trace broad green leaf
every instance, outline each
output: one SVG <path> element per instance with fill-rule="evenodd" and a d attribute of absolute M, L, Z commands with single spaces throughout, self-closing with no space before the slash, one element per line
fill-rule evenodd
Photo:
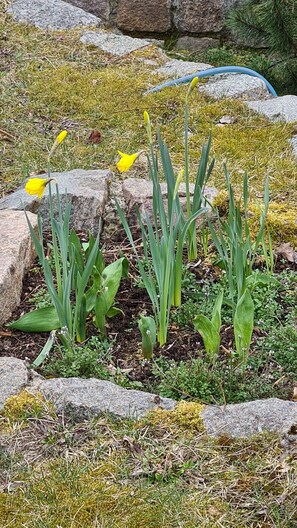
<path fill-rule="evenodd" d="M 201 334 L 205 348 L 207 353 L 211 359 L 215 359 L 215 358 L 219 351 L 220 341 L 220 334 L 217 330 L 214 325 L 206 316 L 202 315 L 197 315 L 194 319 L 193 323 L 194 323 L 195 330 Z"/>
<path fill-rule="evenodd" d="M 113 303 L 118 290 L 121 279 L 123 275 L 127 277 L 128 267 L 128 263 L 127 258 L 123 257 L 107 266 L 104 270 L 102 274 L 102 282 L 101 287 L 104 292 L 106 307 L 105 314 L 110 309 Z"/>
<path fill-rule="evenodd" d="M 119 315 L 124 315 L 124 312 L 119 308 L 115 307 L 111 307 L 108 311 L 106 315 L 107 317 L 111 318 L 115 316 L 121 314 Z"/>
<path fill-rule="evenodd" d="M 238 355 L 241 362 L 243 366 L 246 365 L 247 360 L 254 326 L 254 304 L 249 290 L 246 290 L 242 296 L 239 300 L 236 307 L 234 318 L 234 330 L 236 349 Z"/>
<path fill-rule="evenodd" d="M 224 292 L 223 294 L 223 290 L 221 290 L 218 295 L 216 299 L 215 304 L 213 310 L 212 317 L 211 321 L 213 325 L 217 332 L 220 332 L 221 324 L 221 310 Z"/>
<path fill-rule="evenodd" d="M 25 332 L 46 332 L 54 330 L 61 328 L 61 324 L 58 317 L 55 307 L 51 306 L 38 309 L 24 315 L 16 321 L 6 325 L 10 328 Z"/>

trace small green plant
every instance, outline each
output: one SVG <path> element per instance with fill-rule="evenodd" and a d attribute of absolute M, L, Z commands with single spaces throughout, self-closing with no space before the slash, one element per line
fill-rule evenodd
<path fill-rule="evenodd" d="M 25 211 L 33 243 L 43 271 L 51 305 L 40 308 L 23 316 L 9 326 L 21 331 L 34 332 L 44 332 L 57 330 L 56 334 L 66 350 L 71 351 L 75 341 L 82 342 L 86 339 L 87 318 L 90 314 L 94 315 L 94 322 L 102 336 L 106 336 L 105 321 L 106 317 L 112 317 L 121 312 L 113 304 L 122 276 L 127 275 L 128 267 L 128 260 L 122 257 L 105 268 L 102 253 L 99 247 L 99 234 L 96 239 L 90 233 L 88 243 L 82 245 L 76 233 L 70 230 L 70 221 L 71 205 L 66 195 L 65 204 L 62 205 L 57 182 L 55 186 L 55 200 L 51 188 L 50 166 L 48 162 L 48 179 L 37 178 L 29 179 L 26 185 L 26 191 L 30 194 L 36 194 L 41 197 L 47 185 L 49 190 L 50 229 L 53 258 L 53 270 L 49 263 L 44 247 L 44 232 L 42 218 L 38 213 L 38 229 L 36 233 Z M 37 360 L 37 365 L 47 355 L 54 342 L 52 334 Z M 57 147 L 66 136 L 66 130 L 59 135 L 54 143 L 49 155 L 48 161 Z M 54 206 L 56 202 L 56 211 Z"/>
<path fill-rule="evenodd" d="M 221 290 L 218 295 L 214 306 L 211 320 L 202 314 L 196 316 L 193 321 L 195 329 L 201 334 L 204 343 L 205 349 L 210 360 L 214 362 L 217 355 L 218 355 L 220 343 L 221 315 L 221 310 L 223 299 L 223 291 Z"/>
<path fill-rule="evenodd" d="M 188 160 L 188 145 L 187 141 L 188 129 L 188 95 L 186 101 L 185 132 L 185 170 L 180 172 L 176 179 L 174 173 L 169 151 L 158 130 L 158 145 L 160 153 L 162 171 L 167 187 L 167 209 L 164 203 L 160 185 L 160 172 L 158 158 L 153 145 L 151 125 L 149 115 L 145 111 L 144 116 L 149 142 L 150 152 L 148 160 L 151 179 L 153 183 L 153 220 L 146 214 L 145 224 L 139 213 L 138 218 L 141 229 L 145 261 L 151 260 L 151 265 L 144 266 L 133 239 L 132 234 L 124 214 L 117 202 L 117 209 L 128 238 L 136 256 L 138 268 L 144 285 L 152 302 L 156 325 L 158 342 L 161 346 L 166 343 L 169 318 L 171 306 L 181 306 L 182 261 L 184 244 L 187 239 L 189 258 L 193 258 L 197 251 L 196 228 L 196 219 L 206 211 L 202 206 L 203 198 L 202 194 L 205 183 L 210 175 L 214 162 L 208 167 L 208 161 L 210 146 L 210 140 L 203 148 L 195 185 L 193 201 L 191 207 L 190 198 Z M 178 191 L 184 175 L 186 183 L 187 216 L 185 217 L 180 203 Z M 188 94 L 192 91 L 197 81 L 197 77 L 191 84 Z"/>
<path fill-rule="evenodd" d="M 110 379 L 111 375 L 107 368 L 111 361 L 111 352 L 112 342 L 107 340 L 100 339 L 96 336 L 92 336 L 84 345 L 74 345 L 71 350 L 64 351 L 59 345 L 56 346 L 51 358 L 46 362 L 42 368 L 42 373 L 48 376 L 77 377 L 88 378 L 93 377 L 101 379 Z"/>
<path fill-rule="evenodd" d="M 140 331 L 142 338 L 142 351 L 144 358 L 148 360 L 152 358 L 153 356 L 154 347 L 156 343 L 156 325 L 154 320 L 152 317 L 146 316 L 141 315 L 138 323 L 138 327 Z"/>

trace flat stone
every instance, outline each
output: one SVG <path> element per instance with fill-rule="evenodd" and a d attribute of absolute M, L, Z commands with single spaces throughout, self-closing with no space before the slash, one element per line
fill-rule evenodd
<path fill-rule="evenodd" d="M 5 210 L 0 212 L 0 325 L 10 318 L 12 312 L 19 303 L 22 289 L 22 283 L 26 270 L 29 269 L 33 262 L 35 257 L 29 229 L 25 215 L 23 211 L 17 211 Z M 37 219 L 36 215 L 29 213 L 28 216 L 34 228 L 37 226 Z"/>
<path fill-rule="evenodd" d="M 153 205 L 152 201 L 153 195 L 153 183 L 149 180 L 134 178 L 128 178 L 122 182 L 122 195 L 126 203 L 128 215 L 131 215 L 131 221 L 135 222 L 137 218 L 135 214 L 135 207 L 138 206 L 141 217 L 144 222 L 147 214 L 152 218 L 153 214 Z M 179 190 L 180 201 L 185 213 L 186 211 L 186 187 L 185 183 L 181 183 Z M 211 204 L 218 193 L 218 190 L 213 187 L 206 187 L 204 195 Z M 167 196 L 167 187 L 166 183 L 161 183 L 161 188 L 163 199 L 166 200 Z M 194 184 L 190 184 L 190 195 L 193 196 L 194 192 Z M 210 207 L 206 202 L 204 205 L 208 210 Z M 165 209 L 166 207 L 166 201 L 165 203 Z"/>
<path fill-rule="evenodd" d="M 67 29 L 78 27 L 93 26 L 97 26 L 101 24 L 101 20 L 97 17 L 81 9 L 61 0 L 30 0 L 15 0 L 7 11 L 18 22 L 23 22 L 37 27 L 43 29 L 50 29 L 54 30 Z"/>
<path fill-rule="evenodd" d="M 42 393 L 44 397 L 50 400 L 54 405 L 58 413 L 63 413 L 69 418 L 75 421 L 79 421 L 108 412 L 119 418 L 125 418 L 138 419 L 143 417 L 149 411 L 159 407 L 170 410 L 175 407 L 175 401 L 168 398 L 161 398 L 153 394 L 136 390 L 129 390 L 118 386 L 112 382 L 95 379 L 64 378 L 55 378 L 57 379 L 40 380 L 35 382 L 35 388 Z"/>
<path fill-rule="evenodd" d="M 177 41 L 175 47 L 181 50 L 186 50 L 190 52 L 204 52 L 211 48 L 216 48 L 220 46 L 220 40 L 208 37 L 202 37 L 202 38 L 190 36 L 181 36 Z"/>
<path fill-rule="evenodd" d="M 175 24 L 179 30 L 192 33 L 200 33 L 219 32 L 224 28 L 226 12 L 232 5 L 242 3 L 243 0 L 181 0 L 177 2 L 177 8 L 175 16 Z"/>
<path fill-rule="evenodd" d="M 167 32 L 171 26 L 171 13 L 170 9 L 171 5 L 171 0 L 146 0 L 146 2 L 141 2 L 138 0 L 119 0 L 116 23 L 119 28 L 125 31 L 137 32 L 139 31 L 161 33 Z"/>
<path fill-rule="evenodd" d="M 104 22 L 108 21 L 110 14 L 111 9 L 110 8 L 110 4 L 109 0 L 64 0 L 68 3 L 96 16 L 103 20 Z"/>
<path fill-rule="evenodd" d="M 26 367 L 25 362 L 13 357 L 0 357 L 0 411 L 2 410 L 5 402 L 8 398 L 17 394 L 28 384 L 28 372 Z"/>
<path fill-rule="evenodd" d="M 155 70 L 155 73 L 162 75 L 169 79 L 174 78 L 182 77 L 188 75 L 211 68 L 213 67 L 208 64 L 180 60 L 176 59 L 172 59 L 164 64 L 163 66 Z"/>
<path fill-rule="evenodd" d="M 228 404 L 225 408 L 213 405 L 208 406 L 202 411 L 201 415 L 203 422 L 208 434 L 215 436 L 227 435 L 233 437 L 246 437 L 266 431 L 277 432 L 282 434 L 286 434 L 291 430 L 292 426 L 297 425 L 297 402 L 287 401 L 276 398 L 259 400 L 237 404 Z"/>
<path fill-rule="evenodd" d="M 129 36 L 123 35 L 119 35 L 112 33 L 101 31 L 85 31 L 80 38 L 80 41 L 85 44 L 92 45 L 97 47 L 103 51 L 111 54 L 117 56 L 122 56 L 137 50 L 146 46 L 152 45 L 152 42 L 150 40 L 135 38 Z"/>
<path fill-rule="evenodd" d="M 287 96 L 275 97 L 265 101 L 257 100 L 248 102 L 247 105 L 253 110 L 257 112 L 266 116 L 269 120 L 273 121 L 280 120 L 285 122 L 290 123 L 297 121 L 297 96 L 293 95 L 285 95 Z"/>
<path fill-rule="evenodd" d="M 224 74 L 222 75 L 217 75 L 210 77 L 208 82 L 206 84 L 198 85 L 198 89 L 208 95 L 217 99 L 228 98 L 249 100 L 247 99 L 262 98 L 266 98 L 270 95 L 265 84 L 261 79 L 244 74 Z"/>
<path fill-rule="evenodd" d="M 67 190 L 67 198 L 73 205 L 70 219 L 72 227 L 76 230 L 81 230 L 85 231 L 89 229 L 95 234 L 98 232 L 98 227 L 100 218 L 103 214 L 108 195 L 109 184 L 112 178 L 112 173 L 108 170 L 85 170 L 77 169 L 68 172 L 56 173 L 52 173 L 51 176 L 56 179 L 58 183 L 62 206 L 65 205 L 66 193 Z M 7 209 L 12 209 L 17 210 L 25 208 L 32 212 L 40 212 L 45 225 L 49 220 L 49 212 L 48 187 L 46 187 L 45 193 L 40 201 L 37 196 L 28 195 L 22 187 L 12 194 L 0 200 L 0 210 Z M 55 196 L 55 184 L 52 182 L 52 192 Z M 41 179 L 45 175 L 40 175 Z"/>

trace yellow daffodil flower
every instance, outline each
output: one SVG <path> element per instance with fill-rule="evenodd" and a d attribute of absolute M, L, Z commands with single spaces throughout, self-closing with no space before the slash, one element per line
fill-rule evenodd
<path fill-rule="evenodd" d="M 48 158 L 49 160 L 59 145 L 63 142 L 67 135 L 67 131 L 65 130 L 63 130 L 63 131 L 59 133 L 54 142 L 49 154 Z"/>
<path fill-rule="evenodd" d="M 32 178 L 27 181 L 27 182 L 25 186 L 25 189 L 28 194 L 33 195 L 38 195 L 39 198 L 41 198 L 45 190 L 46 185 L 51 181 L 52 181 L 52 178 L 45 178 L 47 179 L 39 178 Z"/>
<path fill-rule="evenodd" d="M 120 172 L 127 172 L 131 167 L 140 154 L 142 152 L 138 152 L 130 155 L 118 151 L 118 152 L 121 157 L 117 164 L 117 167 Z"/>

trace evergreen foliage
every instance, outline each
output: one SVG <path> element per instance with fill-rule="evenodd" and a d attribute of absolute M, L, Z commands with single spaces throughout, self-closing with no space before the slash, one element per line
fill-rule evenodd
<path fill-rule="evenodd" d="M 245 43 L 267 47 L 272 55 L 272 62 L 268 69 L 264 72 L 273 83 L 273 79 L 277 84 L 281 84 L 280 88 L 282 92 L 285 85 L 285 93 L 297 93 L 297 0 L 247 0 L 242 6 L 231 9 L 228 15 L 227 22 L 229 29 L 240 39 Z"/>

